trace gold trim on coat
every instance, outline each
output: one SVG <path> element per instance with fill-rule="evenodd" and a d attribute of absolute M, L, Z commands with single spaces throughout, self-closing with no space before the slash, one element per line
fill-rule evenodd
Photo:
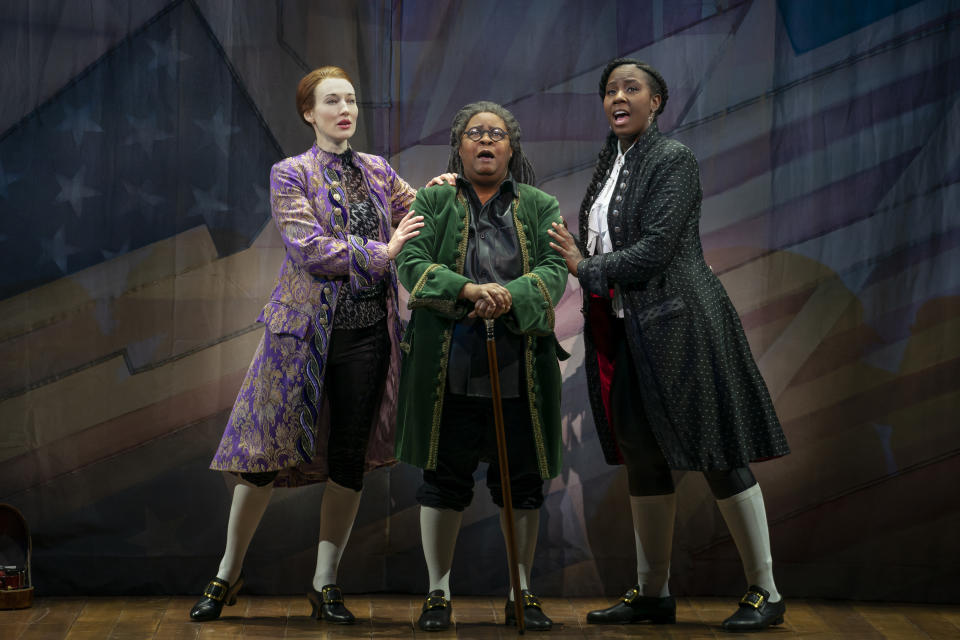
<path fill-rule="evenodd" d="M 539 470 L 542 478 L 547 480 L 550 476 L 540 417 L 535 390 L 535 383 L 533 375 L 534 367 L 534 349 L 535 337 L 528 334 L 526 342 L 526 351 L 525 355 L 528 398 L 530 409 L 530 415 L 536 450 Z M 518 215 L 519 195 L 514 201 L 513 212 L 515 225 L 521 250 L 524 276 L 533 278 L 540 288 L 543 284 L 538 275 L 531 273 L 526 233 Z M 553 323 L 551 318 L 551 328 Z"/>
<path fill-rule="evenodd" d="M 538 273 L 530 272 L 523 275 L 535 281 L 535 284 L 548 305 L 547 312 L 550 329 L 553 330 L 555 325 L 555 308 L 547 287 Z"/>
<path fill-rule="evenodd" d="M 449 351 L 452 338 L 452 325 L 444 331 L 441 347 L 440 366 L 436 390 L 436 397 L 432 419 L 430 441 L 427 459 L 427 469 L 435 469 L 438 455 L 440 422 L 442 417 L 443 399 L 446 383 Z M 456 273 L 463 275 L 467 247 L 469 235 L 469 220 L 470 210 L 464 197 L 458 188 L 457 199 L 464 211 L 461 235 L 457 250 Z"/>

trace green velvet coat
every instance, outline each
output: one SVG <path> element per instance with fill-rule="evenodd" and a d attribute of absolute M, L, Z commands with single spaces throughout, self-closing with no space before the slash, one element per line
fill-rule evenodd
<path fill-rule="evenodd" d="M 456 298 L 468 279 L 463 274 L 468 239 L 470 206 L 455 186 L 443 185 L 420 190 L 411 208 L 425 219 L 419 236 L 408 240 L 397 259 L 399 279 L 410 293 L 408 305 L 413 312 L 400 346 L 404 353 L 401 371 L 396 442 L 396 458 L 428 470 L 436 467 L 443 401 L 453 325 L 470 311 L 473 303 Z M 513 299 L 511 312 L 501 317 L 509 329 L 525 336 L 526 389 L 540 474 L 545 479 L 558 475 L 562 459 L 560 415 L 561 378 L 557 359 L 568 357 L 554 337 L 554 308 L 563 294 L 568 277 L 564 260 L 549 247 L 551 222 L 561 222 L 557 199 L 529 185 L 518 184 L 518 195 L 511 208 L 522 254 L 523 275 L 506 285 Z"/>

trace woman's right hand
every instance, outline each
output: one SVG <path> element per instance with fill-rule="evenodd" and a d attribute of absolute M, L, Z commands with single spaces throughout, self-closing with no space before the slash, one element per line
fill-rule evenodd
<path fill-rule="evenodd" d="M 393 260 L 398 255 L 406 241 L 420 234 L 419 229 L 424 226 L 423 220 L 423 216 L 415 216 L 415 211 L 411 209 L 400 221 L 387 246 L 387 252 L 389 259 Z"/>
<path fill-rule="evenodd" d="M 576 244 L 574 239 L 567 229 L 565 220 L 562 224 L 552 223 L 553 228 L 546 231 L 552 240 L 549 244 L 551 248 L 562 256 L 567 266 L 569 273 L 576 277 L 578 276 L 578 265 L 584 258 Z"/>
<path fill-rule="evenodd" d="M 462 289 L 459 297 L 474 302 L 474 308 L 467 317 L 496 318 L 510 311 L 512 304 L 512 297 L 509 291 L 501 285 L 496 283 L 486 283 L 482 284 L 466 283 Z"/>
<path fill-rule="evenodd" d="M 431 179 L 425 186 L 428 187 L 444 184 L 455 186 L 458 174 L 454 173 L 444 173 Z"/>

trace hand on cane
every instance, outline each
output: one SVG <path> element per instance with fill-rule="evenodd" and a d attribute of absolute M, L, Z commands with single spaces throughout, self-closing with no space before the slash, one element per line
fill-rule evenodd
<path fill-rule="evenodd" d="M 506 288 L 496 283 L 486 283 L 482 284 L 467 283 L 461 290 L 459 297 L 474 302 L 474 308 L 467 316 L 471 318 L 497 318 L 510 311 L 512 304 L 512 296 Z"/>

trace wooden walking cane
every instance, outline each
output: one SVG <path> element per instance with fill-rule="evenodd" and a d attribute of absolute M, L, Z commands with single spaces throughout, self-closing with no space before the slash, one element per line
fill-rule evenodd
<path fill-rule="evenodd" d="M 491 318 L 485 318 L 487 337 L 486 343 L 491 384 L 498 458 L 503 501 L 506 520 L 506 542 L 511 584 L 513 590 L 515 611 L 519 634 L 524 634 L 525 630 L 523 611 L 523 597 L 521 592 L 511 488 L 502 405 L 500 382 L 494 330 L 495 320 Z"/>

